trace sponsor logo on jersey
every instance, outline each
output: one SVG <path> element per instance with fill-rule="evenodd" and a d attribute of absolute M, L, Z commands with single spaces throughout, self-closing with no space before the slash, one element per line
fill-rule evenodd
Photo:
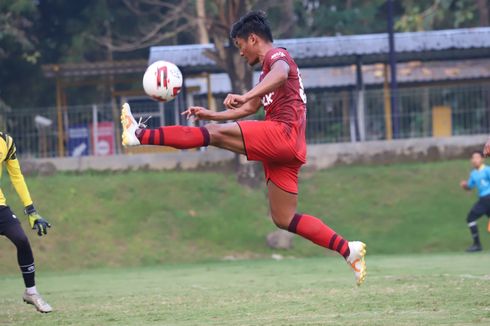
<path fill-rule="evenodd" d="M 284 57 L 287 55 L 283 52 L 280 51 L 275 53 L 271 56 L 271 60 L 273 60 L 279 58 Z"/>
<path fill-rule="evenodd" d="M 274 94 L 274 92 L 270 92 L 270 93 L 264 95 L 261 99 L 262 104 L 264 107 L 269 105 L 272 104 L 273 100 L 272 98 Z"/>

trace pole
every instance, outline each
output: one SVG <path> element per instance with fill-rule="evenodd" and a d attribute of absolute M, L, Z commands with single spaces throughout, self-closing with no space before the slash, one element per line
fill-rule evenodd
<path fill-rule="evenodd" d="M 160 124 L 161 126 L 165 126 L 166 125 L 165 116 L 165 111 L 164 103 L 162 102 L 158 102 L 159 114 L 160 120 Z"/>
<path fill-rule="evenodd" d="M 349 99 L 350 107 L 350 112 L 349 116 L 350 124 L 350 132 L 351 142 L 357 142 L 359 133 L 357 121 L 357 107 L 356 109 L 357 101 L 354 92 L 349 92 L 350 96 L 350 101 Z"/>
<path fill-rule="evenodd" d="M 389 47 L 389 60 L 391 80 L 390 81 L 390 102 L 391 106 L 392 118 L 393 138 L 399 138 L 399 120 L 397 78 L 396 58 L 395 47 L 394 33 L 393 26 L 393 0 L 387 0 L 388 15 L 388 25 Z"/>
<path fill-rule="evenodd" d="M 362 60 L 360 56 L 357 56 L 356 61 L 356 96 L 357 118 L 357 123 L 359 134 L 359 139 L 361 142 L 366 140 L 365 106 L 364 95 L 364 86 L 362 68 Z"/>
<path fill-rule="evenodd" d="M 93 135 L 92 133 L 93 145 L 93 153 L 94 157 L 99 155 L 98 146 L 98 141 L 99 137 L 98 132 L 98 112 L 97 105 L 93 104 L 92 107 L 92 121 L 93 125 L 92 127 Z"/>
<path fill-rule="evenodd" d="M 57 76 L 56 81 L 56 99 L 57 115 L 58 137 L 58 156 L 60 157 L 64 157 L 64 132 L 63 128 L 62 99 L 62 88 L 60 79 Z"/>
<path fill-rule="evenodd" d="M 386 140 L 392 140 L 393 136 L 392 131 L 393 133 L 392 123 L 391 100 L 391 94 L 389 86 L 388 77 L 388 67 L 385 63 L 383 66 L 383 71 L 384 81 L 383 85 L 384 101 L 385 124 L 385 134 Z"/>
<path fill-rule="evenodd" d="M 206 77 L 207 95 L 207 103 L 208 109 L 212 110 L 213 111 L 217 111 L 216 109 L 216 105 L 215 105 L 212 92 L 211 77 L 210 73 L 206 73 Z"/>

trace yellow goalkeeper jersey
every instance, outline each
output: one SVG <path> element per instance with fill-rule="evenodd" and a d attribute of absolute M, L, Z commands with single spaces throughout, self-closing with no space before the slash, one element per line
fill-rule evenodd
<path fill-rule="evenodd" d="M 20 167 L 20 165 L 16 155 L 16 148 L 12 137 L 5 133 L 0 132 L 0 161 L 1 163 L 5 162 L 5 165 L 11 181 L 16 191 L 21 199 L 23 203 L 24 207 L 32 204 L 32 201 Z M 4 195 L 2 190 L 0 188 L 0 205 L 6 205 L 6 199 Z M 2 176 L 2 172 L 3 164 L 0 164 L 0 177 Z"/>

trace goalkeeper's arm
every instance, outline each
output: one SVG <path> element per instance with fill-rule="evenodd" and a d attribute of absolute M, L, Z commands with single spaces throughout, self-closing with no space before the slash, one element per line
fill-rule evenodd
<path fill-rule="evenodd" d="M 20 165 L 16 155 L 16 148 L 11 137 L 7 136 L 8 142 L 7 140 L 8 153 L 5 160 L 8 174 L 15 189 L 22 201 L 25 207 L 24 212 L 28 217 L 29 223 L 32 229 L 37 229 L 38 235 L 47 234 L 47 228 L 51 227 L 50 223 L 39 215 L 34 207 L 30 194 L 21 171 Z"/>

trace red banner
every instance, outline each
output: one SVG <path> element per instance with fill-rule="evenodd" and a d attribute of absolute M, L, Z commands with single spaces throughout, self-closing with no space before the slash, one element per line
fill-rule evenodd
<path fill-rule="evenodd" d="M 114 126 L 114 123 L 109 121 L 99 122 L 95 130 L 92 125 L 91 129 L 93 149 L 93 155 L 102 156 L 113 155 L 115 152 Z"/>

